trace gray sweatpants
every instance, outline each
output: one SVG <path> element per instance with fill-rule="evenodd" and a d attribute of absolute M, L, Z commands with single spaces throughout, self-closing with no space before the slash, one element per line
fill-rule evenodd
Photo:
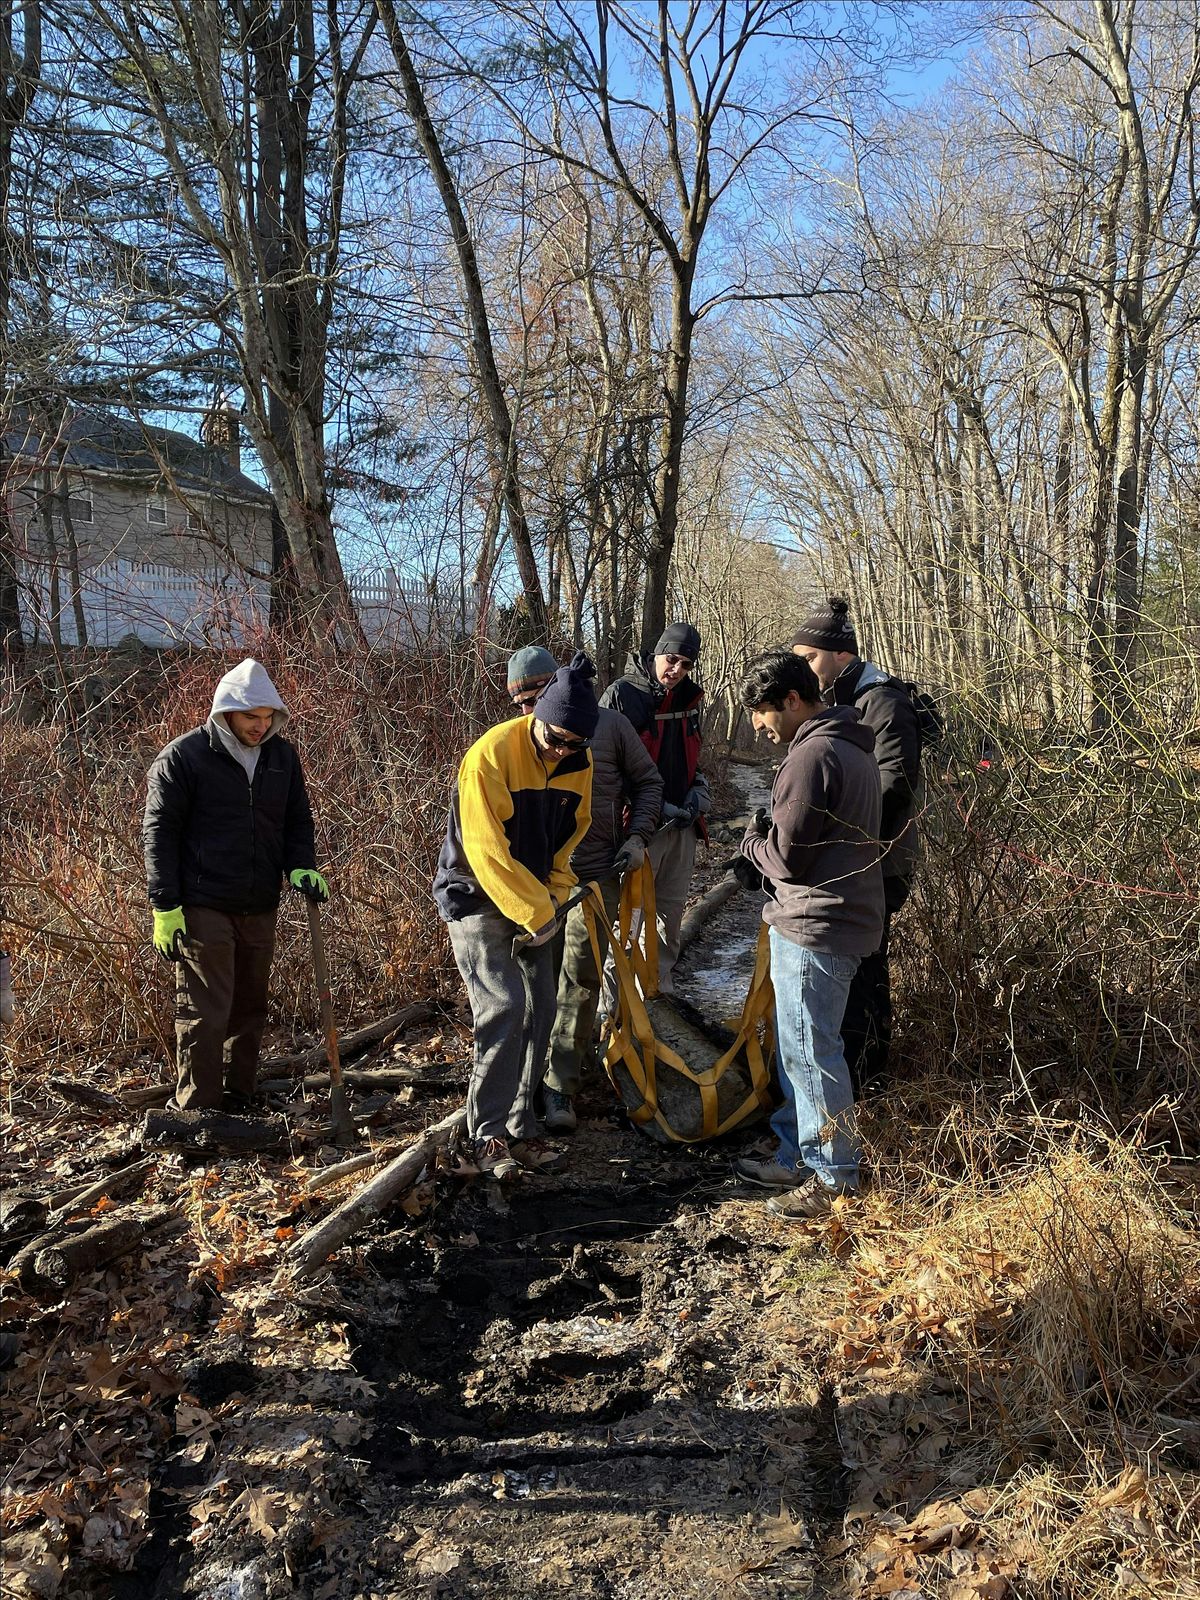
<path fill-rule="evenodd" d="M 466 987 L 473 1017 L 474 1057 L 467 1098 L 467 1133 L 470 1138 L 528 1139 L 539 1133 L 534 1101 L 545 1067 L 547 1047 L 556 1007 L 553 941 L 513 958 L 512 940 L 525 931 L 493 907 L 449 923 L 447 927 L 458 968 Z"/>

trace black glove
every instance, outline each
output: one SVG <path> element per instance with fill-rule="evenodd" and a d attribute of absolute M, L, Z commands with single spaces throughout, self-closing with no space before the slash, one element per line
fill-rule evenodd
<path fill-rule="evenodd" d="M 760 807 L 755 811 L 749 826 L 749 831 L 753 831 L 758 837 L 764 838 L 768 837 L 772 826 L 770 814 L 765 807 Z"/>
<path fill-rule="evenodd" d="M 676 828 L 682 830 L 693 827 L 700 813 L 700 808 L 698 800 L 690 798 L 690 791 L 689 796 L 678 808 L 672 824 Z"/>
<path fill-rule="evenodd" d="M 765 887 L 764 875 L 744 856 L 738 856 L 731 869 L 734 877 L 743 889 L 753 892 L 762 891 Z"/>

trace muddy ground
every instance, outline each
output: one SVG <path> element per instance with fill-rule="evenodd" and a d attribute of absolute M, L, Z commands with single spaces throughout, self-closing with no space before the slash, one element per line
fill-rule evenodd
<path fill-rule="evenodd" d="M 569 1171 L 504 1186 L 439 1177 L 418 1216 L 398 1213 L 289 1306 L 269 1297 L 211 1340 L 190 1370 L 184 1403 L 211 1419 L 212 1457 L 173 1464 L 160 1483 L 157 1529 L 132 1574 L 108 1592 L 132 1600 L 188 1594 L 230 1600 L 291 1596 L 559 1596 L 638 1600 L 741 1595 L 777 1600 L 821 1590 L 819 1547 L 846 1507 L 846 1478 L 838 1453 L 832 1396 L 796 1362 L 793 1288 L 805 1270 L 789 1231 L 731 1176 L 730 1159 L 753 1135 L 719 1149 L 662 1149 L 632 1128 L 601 1079 L 581 1095 Z M 724 946 L 744 950 L 759 912 L 744 898 L 727 907 L 683 967 L 680 988 L 702 1002 Z M 231 1504 L 225 1481 L 242 1489 L 232 1526 L 204 1512 Z M 298 1372 L 309 1331 L 328 1366 Z"/>

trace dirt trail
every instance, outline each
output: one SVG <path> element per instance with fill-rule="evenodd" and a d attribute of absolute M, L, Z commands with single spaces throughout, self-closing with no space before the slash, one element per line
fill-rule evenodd
<path fill-rule="evenodd" d="M 114 1596 L 268 1600 L 280 1596 L 486 1596 L 496 1600 L 569 1594 L 587 1600 L 688 1600 L 731 1595 L 780 1600 L 820 1589 L 815 1548 L 845 1505 L 845 1484 L 829 1397 L 798 1375 L 792 1288 L 807 1270 L 785 1228 L 731 1178 L 729 1156 L 741 1147 L 661 1149 L 629 1126 L 604 1082 L 593 1082 L 580 1099 L 581 1123 L 565 1174 L 526 1179 L 512 1188 L 440 1178 L 425 1210 L 372 1237 L 315 1289 L 283 1306 L 268 1294 L 221 1320 L 189 1376 L 188 1402 L 210 1420 L 217 1448 L 209 1459 L 176 1462 L 159 1486 L 157 1534 Z M 691 981 L 752 932 L 758 907 L 744 895 L 728 906 L 686 966 Z M 239 1518 L 206 1516 L 207 1497 L 223 1508 L 239 1488 Z"/>

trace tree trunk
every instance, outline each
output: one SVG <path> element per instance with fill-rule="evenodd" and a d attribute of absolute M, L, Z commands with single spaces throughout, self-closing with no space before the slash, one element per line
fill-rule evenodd
<path fill-rule="evenodd" d="M 462 283 L 474 357 L 488 425 L 491 458 L 498 496 L 506 511 L 507 526 L 534 636 L 540 640 L 548 637 L 548 616 L 540 575 L 524 507 L 515 434 L 496 361 L 480 271 L 470 230 L 392 0 L 376 0 L 378 13 L 391 47 L 407 110 L 447 216 Z"/>
<path fill-rule="evenodd" d="M 648 542 L 641 633 L 641 649 L 650 651 L 667 625 L 667 602 L 670 568 L 677 532 L 683 449 L 688 415 L 688 391 L 695 318 L 690 306 L 691 270 L 685 262 L 673 285 L 671 328 L 663 393 L 664 412 L 659 435 L 659 454 L 654 487 L 655 527 Z"/>
<path fill-rule="evenodd" d="M 41 0 L 28 0 L 19 8 L 23 26 L 21 53 L 17 55 L 13 31 L 17 7 L 6 3 L 0 16 L 0 397 L 8 398 L 14 385 L 9 365 L 12 256 L 9 205 L 12 177 L 12 141 L 14 129 L 27 116 L 42 72 Z M 17 671 L 25 660 L 19 601 L 18 542 L 10 504 L 11 459 L 6 442 L 7 415 L 0 414 L 0 662 Z"/>

